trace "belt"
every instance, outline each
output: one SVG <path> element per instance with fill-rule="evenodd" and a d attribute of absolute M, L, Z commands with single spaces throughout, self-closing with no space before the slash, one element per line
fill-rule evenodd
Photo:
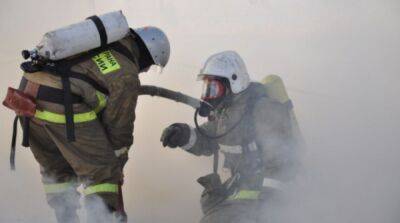
<path fill-rule="evenodd" d="M 38 100 L 64 105 L 64 91 L 60 89 L 38 84 L 30 81 L 23 77 L 21 81 L 19 89 L 30 95 Z M 73 104 L 83 103 L 83 98 L 77 94 L 71 93 L 71 99 Z"/>

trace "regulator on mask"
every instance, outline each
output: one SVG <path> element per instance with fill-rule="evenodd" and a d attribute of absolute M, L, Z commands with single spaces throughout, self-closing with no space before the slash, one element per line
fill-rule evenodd
<path fill-rule="evenodd" d="M 211 106 L 208 105 L 204 103 L 200 108 L 199 111 L 199 115 L 203 116 L 204 117 L 208 116 L 211 111 L 212 107 L 215 107 L 220 104 L 223 100 L 229 88 L 228 89 L 229 84 L 227 81 L 222 78 L 215 77 L 211 76 L 204 76 L 203 81 L 203 89 L 201 97 L 202 100 L 209 103 Z"/>

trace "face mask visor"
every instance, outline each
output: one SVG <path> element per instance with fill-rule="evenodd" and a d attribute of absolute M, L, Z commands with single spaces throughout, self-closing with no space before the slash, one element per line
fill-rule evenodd
<path fill-rule="evenodd" d="M 203 80 L 203 90 L 201 98 L 203 100 L 208 101 L 212 100 L 217 99 L 223 96 L 225 92 L 225 88 L 221 80 L 216 79 L 211 77 L 204 77 Z"/>

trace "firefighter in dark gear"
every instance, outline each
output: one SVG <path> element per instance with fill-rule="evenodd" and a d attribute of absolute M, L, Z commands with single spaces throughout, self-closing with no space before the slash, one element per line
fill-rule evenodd
<path fill-rule="evenodd" d="M 133 142 L 133 134 L 135 115 L 135 111 L 140 83 L 138 74 L 147 71 L 152 64 L 164 67 L 169 59 L 170 49 L 169 42 L 165 34 L 159 29 L 155 27 L 146 27 L 133 30 L 123 39 L 94 51 L 67 58 L 65 62 L 71 64 L 71 74 L 69 78 L 71 94 L 69 96 L 73 104 L 74 140 L 69 140 L 66 131 L 66 109 L 63 103 L 63 94 L 65 90 L 62 77 L 45 69 L 34 72 L 25 72 L 23 79 L 20 86 L 20 90 L 36 99 L 37 108 L 34 117 L 30 118 L 29 125 L 29 143 L 34 156 L 40 165 L 43 182 L 49 205 L 54 209 L 58 222 L 63 223 L 79 222 L 76 211 L 79 206 L 79 194 L 76 189 L 80 184 L 84 185 L 85 204 L 87 211 L 88 222 L 110 222 L 98 209 L 103 203 L 106 209 L 124 220 L 121 186 L 123 179 L 123 168 L 128 158 L 128 151 Z"/>
<path fill-rule="evenodd" d="M 183 123 L 175 123 L 166 128 L 161 137 L 162 145 L 173 148 L 180 147 L 184 150 L 198 156 L 202 155 L 209 156 L 214 155 L 214 172 L 197 180 L 205 189 L 202 194 L 201 201 L 203 213 L 202 223 L 248 223 L 265 222 L 260 218 L 262 203 L 271 202 L 280 194 L 286 183 L 295 176 L 297 161 L 296 149 L 292 134 L 288 107 L 268 96 L 264 84 L 251 82 L 244 63 L 238 54 L 232 51 L 226 51 L 211 56 L 206 62 L 198 77 L 204 84 L 202 99 L 213 105 L 215 109 L 211 113 L 207 122 L 197 127 L 193 128 Z M 223 183 L 218 172 L 218 155 L 220 151 L 225 156 L 224 167 L 230 171 L 230 177 Z"/>

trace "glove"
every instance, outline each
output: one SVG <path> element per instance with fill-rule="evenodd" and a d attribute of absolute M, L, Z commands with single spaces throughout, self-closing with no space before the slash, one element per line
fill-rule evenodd
<path fill-rule="evenodd" d="M 175 123 L 164 129 L 160 140 L 165 148 L 167 146 L 172 148 L 181 147 L 185 145 L 189 142 L 190 136 L 190 128 L 187 124 L 181 123 Z"/>

